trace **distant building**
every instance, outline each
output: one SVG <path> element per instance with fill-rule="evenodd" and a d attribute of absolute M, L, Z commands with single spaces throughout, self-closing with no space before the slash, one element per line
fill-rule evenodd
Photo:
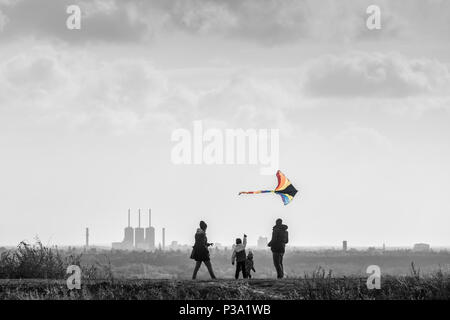
<path fill-rule="evenodd" d="M 130 208 L 128 211 L 128 225 L 129 226 L 124 229 L 124 238 L 122 242 L 114 242 L 112 243 L 112 247 L 113 249 L 122 250 L 133 250 L 134 244 L 134 230 L 130 225 Z"/>
<path fill-rule="evenodd" d="M 413 250 L 415 252 L 429 252 L 430 250 L 430 246 L 429 244 L 421 243 L 416 243 L 415 245 L 414 243 Z"/>
<path fill-rule="evenodd" d="M 141 221 L 140 208 L 139 211 L 139 219 L 137 228 L 132 228 L 130 224 L 130 208 L 128 211 L 128 226 L 124 230 L 124 237 L 123 241 L 119 242 L 112 242 L 112 249 L 123 250 L 155 250 L 155 231 L 151 224 L 151 212 L 149 209 L 149 227 L 145 229 L 141 227 Z"/>
<path fill-rule="evenodd" d="M 166 248 L 172 251 L 183 251 L 192 250 L 192 246 L 190 245 L 182 244 L 177 241 L 172 241 L 168 247 Z"/>
<path fill-rule="evenodd" d="M 148 249 L 150 250 L 154 250 L 155 248 L 155 229 L 156 228 L 152 227 L 151 214 L 151 209 L 149 209 L 149 227 L 145 229 L 145 241 Z"/>
<path fill-rule="evenodd" d="M 347 242 L 345 239 L 342 244 L 342 249 L 345 253 L 347 250 Z"/>
<path fill-rule="evenodd" d="M 373 246 L 369 246 L 371 247 L 368 247 L 367 252 L 368 253 L 371 255 L 381 255 L 383 254 L 383 250 L 381 248 L 377 248 Z"/>
<path fill-rule="evenodd" d="M 268 244 L 268 238 L 266 237 L 259 237 L 257 241 L 257 248 L 260 249 L 266 249 Z"/>
<path fill-rule="evenodd" d="M 135 249 L 140 250 L 148 249 L 146 247 L 146 246 L 144 234 L 144 228 L 141 227 L 141 213 L 139 208 L 138 215 L 138 226 L 139 227 L 135 228 Z"/>

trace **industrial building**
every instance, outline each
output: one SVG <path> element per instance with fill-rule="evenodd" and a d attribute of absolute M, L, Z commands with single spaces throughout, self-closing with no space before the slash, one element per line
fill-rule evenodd
<path fill-rule="evenodd" d="M 131 213 L 129 208 L 128 213 L 128 226 L 124 230 L 124 237 L 123 241 L 119 242 L 112 242 L 112 249 L 123 250 L 151 250 L 155 249 L 155 229 L 151 225 L 151 210 L 149 210 L 149 226 L 145 229 L 141 227 L 141 212 L 139 208 L 138 213 L 138 227 L 136 228 L 131 227 L 130 218 Z"/>
<path fill-rule="evenodd" d="M 138 213 L 138 226 L 139 227 L 135 228 L 135 248 L 139 250 L 144 250 L 148 248 L 146 248 L 144 232 L 144 228 L 141 228 L 141 211 L 139 208 Z"/>
<path fill-rule="evenodd" d="M 145 242 L 149 250 L 153 250 L 156 248 L 155 245 L 155 229 L 156 228 L 152 227 L 151 213 L 151 209 L 149 209 L 149 227 L 145 229 Z"/>
<path fill-rule="evenodd" d="M 257 248 L 260 249 L 267 249 L 268 245 L 268 238 L 266 237 L 259 237 L 257 241 Z"/>
<path fill-rule="evenodd" d="M 416 243 L 415 245 L 414 243 L 413 250 L 415 252 L 429 252 L 430 250 L 430 245 L 425 243 Z"/>

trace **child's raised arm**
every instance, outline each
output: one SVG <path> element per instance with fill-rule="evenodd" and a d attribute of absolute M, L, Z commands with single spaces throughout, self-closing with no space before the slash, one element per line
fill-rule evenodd
<path fill-rule="evenodd" d="M 247 243 L 247 236 L 248 235 L 244 234 L 243 244 L 244 248 L 246 247 Z"/>

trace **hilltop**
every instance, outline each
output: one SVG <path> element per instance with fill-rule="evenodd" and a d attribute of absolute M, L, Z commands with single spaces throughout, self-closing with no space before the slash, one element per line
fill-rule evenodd
<path fill-rule="evenodd" d="M 117 280 L 83 280 L 81 290 L 68 290 L 65 280 L 49 280 L 37 279 L 15 280 L 0 280 L 0 300 L 11 299 L 63 299 L 102 300 L 106 299 L 129 300 L 157 300 L 184 299 L 189 300 L 210 299 L 214 300 L 231 299 L 263 299 L 293 299 L 297 300 L 312 299 L 330 299 L 334 300 L 357 299 L 450 299 L 450 276 L 438 273 L 425 278 L 417 276 L 396 277 L 390 276 L 383 278 L 380 290 L 367 290 L 365 279 L 356 277 L 345 277 L 337 278 L 321 273 L 312 278 L 275 280 L 260 279 L 240 280 L 193 281 L 187 280 L 152 280 L 148 279 L 136 280 L 123 279 Z"/>

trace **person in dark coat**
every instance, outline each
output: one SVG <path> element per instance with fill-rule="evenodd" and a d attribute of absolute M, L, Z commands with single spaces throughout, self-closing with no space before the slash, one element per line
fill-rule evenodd
<path fill-rule="evenodd" d="M 190 258 L 196 261 L 196 263 L 193 274 L 192 279 L 195 280 L 197 276 L 197 273 L 200 268 L 202 261 L 206 266 L 212 279 L 216 279 L 215 275 L 212 268 L 208 247 L 213 245 L 207 242 L 206 232 L 207 225 L 204 221 L 200 221 L 200 228 L 198 228 L 195 237 L 195 242 Z"/>
<path fill-rule="evenodd" d="M 283 258 L 285 251 L 285 246 L 288 242 L 288 231 L 287 233 L 288 226 L 283 224 L 282 219 L 276 219 L 276 225 L 273 227 L 272 238 L 268 245 L 271 249 L 273 256 L 273 261 L 277 274 L 277 279 L 281 279 L 284 277 Z"/>

